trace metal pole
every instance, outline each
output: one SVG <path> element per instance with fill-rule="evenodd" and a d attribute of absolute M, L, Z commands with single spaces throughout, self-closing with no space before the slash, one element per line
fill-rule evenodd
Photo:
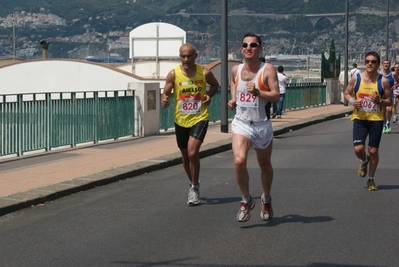
<path fill-rule="evenodd" d="M 309 48 L 307 48 L 307 83 L 309 83 L 309 77 L 310 79 L 309 74 L 309 67 L 310 59 L 309 52 Z"/>
<path fill-rule="evenodd" d="M 344 64 L 344 85 L 343 90 L 345 90 L 348 83 L 348 52 L 349 34 L 349 30 L 348 26 L 349 18 L 349 0 L 346 0 L 345 13 L 345 39 Z M 344 98 L 343 100 L 344 106 L 348 106 L 348 101 Z"/>
<path fill-rule="evenodd" d="M 387 8 L 386 25 L 386 59 L 389 59 L 389 4 L 390 0 L 387 0 Z"/>
<path fill-rule="evenodd" d="M 221 132 L 228 133 L 228 118 L 227 105 L 228 99 L 227 101 L 228 91 L 228 61 L 227 50 L 228 46 L 227 43 L 228 40 L 227 35 L 228 21 L 227 16 L 227 0 L 222 0 L 221 29 Z"/>
<path fill-rule="evenodd" d="M 17 59 L 16 58 L 16 43 L 15 28 L 15 20 L 16 20 L 14 16 L 14 13 L 13 15 L 12 22 L 13 32 L 12 34 L 13 38 L 12 36 L 13 40 L 13 60 Z"/>

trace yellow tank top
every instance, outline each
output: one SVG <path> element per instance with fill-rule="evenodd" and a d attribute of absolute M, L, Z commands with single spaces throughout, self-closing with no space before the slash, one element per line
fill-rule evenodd
<path fill-rule="evenodd" d="M 202 101 L 203 97 L 206 92 L 206 87 L 205 72 L 203 67 L 197 64 L 197 70 L 195 76 L 191 78 L 186 77 L 181 71 L 181 67 L 180 65 L 174 68 L 175 76 L 174 90 L 175 108 L 175 123 L 182 127 L 189 128 L 201 121 L 205 121 L 209 119 L 209 115 L 207 107 L 208 106 L 202 105 Z"/>
<path fill-rule="evenodd" d="M 359 99 L 362 100 L 362 108 L 354 108 L 351 118 L 351 120 L 360 119 L 358 120 L 379 121 L 383 121 L 383 117 L 382 106 L 371 101 L 369 97 L 374 91 L 379 94 L 378 85 L 379 80 L 382 79 L 381 74 L 375 83 L 367 84 L 361 80 L 361 75 L 357 75 L 357 79 L 360 79 L 359 87 L 355 95 L 355 99 Z"/>

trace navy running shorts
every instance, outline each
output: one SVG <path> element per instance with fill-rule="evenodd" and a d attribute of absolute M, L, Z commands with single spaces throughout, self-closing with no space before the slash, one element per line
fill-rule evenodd
<path fill-rule="evenodd" d="M 355 119 L 353 123 L 353 144 L 354 146 L 361 145 L 365 145 L 367 136 L 369 137 L 368 147 L 369 146 L 379 148 L 380 141 L 381 141 L 383 126 L 383 121 L 373 121 L 361 120 Z"/>

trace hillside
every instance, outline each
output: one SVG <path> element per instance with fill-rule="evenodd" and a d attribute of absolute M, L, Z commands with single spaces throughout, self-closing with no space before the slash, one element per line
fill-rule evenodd
<path fill-rule="evenodd" d="M 222 13 L 220 1 L 207 0 L 61 0 L 2 0 L 0 4 L 0 18 L 10 21 L 12 14 L 18 19 L 16 48 L 19 52 L 23 45 L 35 47 L 40 39 L 51 39 L 51 52 L 53 57 L 61 56 L 82 57 L 82 53 L 75 52 L 85 47 L 92 53 L 101 54 L 113 52 L 127 56 L 126 50 L 109 50 L 109 43 L 128 33 L 132 29 L 147 22 L 160 21 L 174 24 L 187 31 L 187 40 L 194 43 L 200 51 L 206 52 L 208 57 L 218 57 L 220 38 L 220 17 L 214 15 Z M 254 0 L 250 1 L 228 0 L 229 23 L 228 27 L 229 47 L 230 52 L 237 52 L 241 36 L 249 30 L 261 34 L 265 41 L 267 54 L 286 53 L 305 53 L 310 46 L 315 53 L 323 51 L 333 38 L 338 49 L 343 47 L 344 35 L 344 16 L 332 23 L 328 18 L 321 18 L 315 25 L 300 14 L 345 13 L 345 4 L 343 0 L 298 0 L 294 1 L 278 0 Z M 384 44 L 385 20 L 386 0 L 351 0 L 349 11 L 351 12 L 350 23 L 352 30 L 350 44 L 353 51 L 368 49 L 374 49 L 375 43 Z M 39 25 L 33 23 L 32 14 L 57 15 L 56 19 L 51 18 Z M 9 41 L 0 39 L 0 57 L 11 53 Z M 11 36 L 12 28 L 8 22 L 7 27 L 0 19 L 0 36 Z M 395 42 L 399 29 L 395 30 L 395 20 L 399 19 L 398 15 L 390 17 L 392 35 L 390 39 Z M 253 14 L 292 14 L 283 19 L 257 16 Z M 390 0 L 390 11 L 399 11 L 399 2 Z M 32 57 L 40 57 L 40 49 L 36 50 Z M 360 10 L 372 10 L 368 13 L 353 13 Z M 208 14 L 201 16 L 188 16 L 193 13 Z"/>

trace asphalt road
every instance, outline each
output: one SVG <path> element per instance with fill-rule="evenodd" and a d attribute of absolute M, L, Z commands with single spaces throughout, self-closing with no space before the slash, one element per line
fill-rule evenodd
<path fill-rule="evenodd" d="M 399 125 L 393 125 L 393 134 L 383 135 L 379 167 L 375 179 L 380 191 L 368 192 L 365 179 L 357 177 L 357 168 L 359 161 L 355 158 L 351 143 L 352 124 L 347 117 L 311 126 L 276 137 L 274 143 L 273 160 L 275 175 L 272 193 L 275 218 L 267 223 L 260 220 L 260 180 L 254 150 L 250 150 L 249 169 L 251 177 L 251 191 L 257 202 L 251 218 L 247 223 L 237 223 L 234 219 L 239 207 L 240 195 L 234 176 L 231 150 L 202 159 L 201 182 L 201 206 L 187 207 L 188 181 L 180 165 L 72 195 L 55 201 L 0 217 L 0 266 L 156 266 L 235 266 L 397 266 L 399 261 L 399 212 L 399 183 L 397 171 L 397 160 Z"/>

